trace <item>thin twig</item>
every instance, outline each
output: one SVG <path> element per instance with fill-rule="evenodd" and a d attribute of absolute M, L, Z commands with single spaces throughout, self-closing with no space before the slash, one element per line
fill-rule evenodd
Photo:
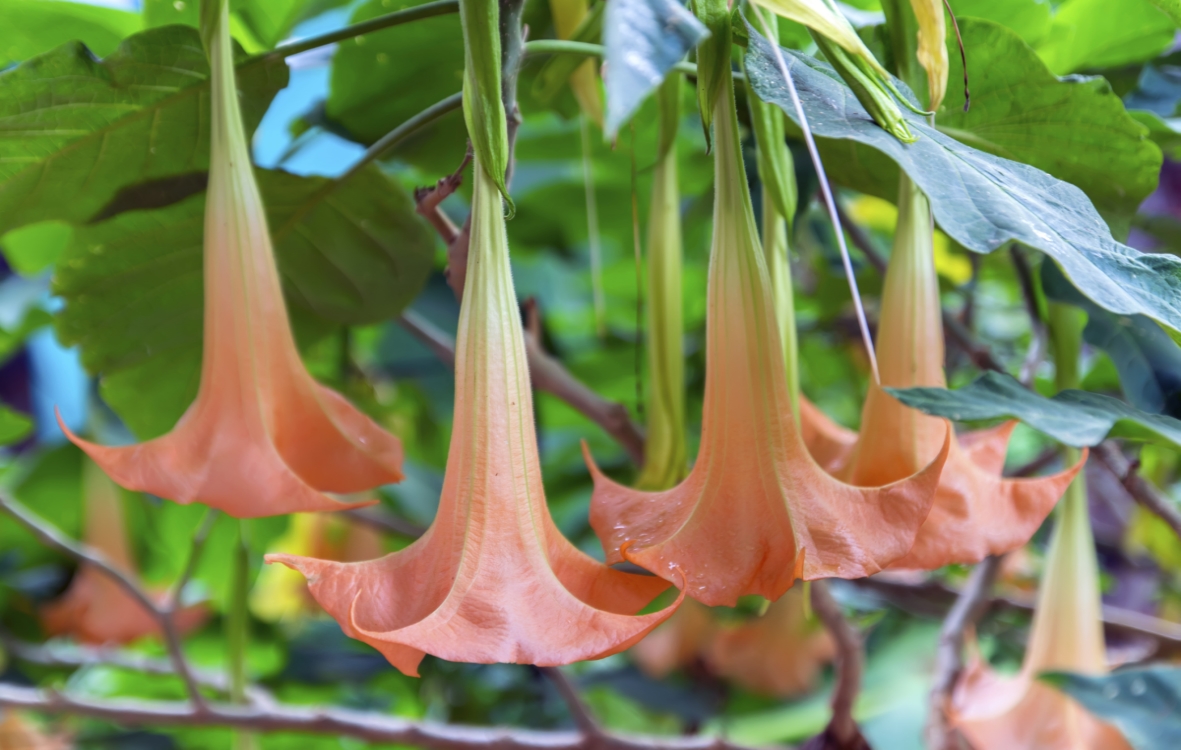
<path fill-rule="evenodd" d="M 864 744 L 853 716 L 853 707 L 860 689 L 864 663 L 863 643 L 861 637 L 845 618 L 839 604 L 833 597 L 825 580 L 818 580 L 811 583 L 811 604 L 814 611 L 826 628 L 836 645 L 836 673 L 834 690 L 831 702 L 832 718 L 819 744 L 824 747 L 853 748 Z"/>
<path fill-rule="evenodd" d="M 1110 471 L 1117 477 L 1133 498 L 1145 508 L 1165 522 L 1180 539 L 1181 537 L 1181 510 L 1176 503 L 1168 497 L 1158 488 L 1138 473 L 1139 461 L 1130 461 L 1125 457 L 1116 444 L 1109 440 L 1101 443 L 1093 449 L 1093 455 Z"/>
<path fill-rule="evenodd" d="M 388 743 L 435 750 L 587 750 L 588 738 L 575 731 L 541 731 L 506 728 L 451 725 L 409 720 L 393 716 L 340 709 L 324 709 L 288 706 L 280 704 L 245 706 L 210 704 L 203 711 L 183 702 L 93 699 L 0 683 L 0 706 L 43 713 L 88 717 L 125 726 L 150 726 L 224 727 L 257 732 L 298 732 L 350 738 L 373 743 Z M 742 747 L 712 736 L 666 737 L 619 736 L 606 734 L 596 740 L 596 750 L 746 750 Z"/>
<path fill-rule="evenodd" d="M 170 610 L 159 606 L 145 590 L 131 577 L 108 560 L 102 552 L 71 539 L 5 493 L 0 491 L 0 507 L 28 529 L 44 543 L 67 554 L 83 564 L 90 565 L 115 581 L 156 619 L 162 633 L 176 674 L 182 679 L 194 711 L 199 713 L 205 709 L 206 704 L 183 652 L 180 637 Z"/>
<path fill-rule="evenodd" d="M 460 231 L 440 208 L 442 202 L 456 191 L 462 183 L 463 174 L 473 157 L 473 151 L 469 145 L 463 160 L 457 169 L 451 174 L 439 179 L 435 186 L 428 188 L 419 188 L 415 190 L 414 196 L 417 212 L 431 223 L 445 243 L 449 245 L 454 242 Z"/>
<path fill-rule="evenodd" d="M 990 556 L 976 566 L 944 622 L 941 631 L 937 648 L 925 736 L 928 750 L 962 750 L 962 741 L 948 720 L 952 691 L 964 667 L 963 656 L 965 633 L 987 609 L 991 590 L 1000 567 L 1002 556 Z"/>
<path fill-rule="evenodd" d="M 186 565 L 168 597 L 166 608 L 170 615 L 175 613 L 179 608 L 184 589 L 194 574 L 199 563 L 202 552 L 214 525 L 219 515 L 219 511 L 212 508 L 207 508 L 201 523 L 192 540 L 189 556 Z"/>
<path fill-rule="evenodd" d="M 856 588 L 875 594 L 903 610 L 919 616 L 944 617 L 961 593 L 957 590 L 935 580 L 918 583 L 899 580 L 883 574 L 847 582 Z M 1119 607 L 1103 605 L 1102 616 L 1108 633 L 1144 637 L 1156 642 L 1158 655 L 1164 657 L 1181 654 L 1181 624 Z M 1013 611 L 1033 614 L 1036 602 L 1033 596 L 995 596 L 988 600 L 987 615 L 1003 611 Z"/>
<path fill-rule="evenodd" d="M 341 511 L 340 514 L 366 525 L 383 532 L 396 534 L 413 538 L 418 538 L 427 530 L 420 525 L 409 520 L 397 516 L 378 505 Z"/>
<path fill-rule="evenodd" d="M 551 681 L 566 704 L 577 728 L 588 738 L 597 738 L 603 735 L 603 730 L 580 695 L 577 688 L 562 670 L 557 667 L 540 667 L 540 671 Z"/>

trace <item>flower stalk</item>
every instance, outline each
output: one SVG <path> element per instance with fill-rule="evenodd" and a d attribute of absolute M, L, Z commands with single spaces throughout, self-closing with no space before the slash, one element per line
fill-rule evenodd
<path fill-rule="evenodd" d="M 680 199 L 675 141 L 680 119 L 681 79 L 670 75 L 658 89 L 660 136 L 657 161 L 654 172 L 648 233 L 647 324 L 647 349 L 651 392 L 648 400 L 644 466 L 636 482 L 636 487 L 647 490 L 665 490 L 684 479 L 688 469 L 686 437 L 684 355 L 683 349 L 682 250 Z"/>

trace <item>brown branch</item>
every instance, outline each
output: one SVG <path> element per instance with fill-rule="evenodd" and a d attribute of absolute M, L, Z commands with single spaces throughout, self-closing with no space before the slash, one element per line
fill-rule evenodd
<path fill-rule="evenodd" d="M 832 717 L 824 732 L 808 741 L 801 750 L 869 750 L 868 744 L 862 736 L 852 715 L 855 701 L 860 690 L 864 664 L 863 642 L 860 635 L 845 618 L 840 606 L 829 590 L 827 580 L 811 581 L 811 606 L 835 642 L 837 655 L 835 685 L 831 702 Z"/>
<path fill-rule="evenodd" d="M 462 184 L 463 172 L 474 157 L 470 145 L 457 171 L 440 179 L 433 188 L 417 188 L 414 193 L 416 212 L 423 216 L 435 229 L 446 244 L 452 245 L 460 231 L 441 209 L 441 203 L 454 192 Z"/>
<path fill-rule="evenodd" d="M 921 584 L 902 581 L 883 574 L 868 578 L 853 580 L 848 584 L 878 596 L 903 610 L 919 616 L 943 617 L 952 607 L 961 592 L 932 579 Z M 1110 634 L 1145 637 L 1157 643 L 1157 653 L 1163 657 L 1181 654 L 1181 624 L 1122 608 L 1104 605 L 1101 613 L 1106 631 Z M 1036 601 L 1033 596 L 996 596 L 989 599 L 984 615 L 991 615 L 1005 611 L 1033 614 Z"/>
<path fill-rule="evenodd" d="M 0 507 L 28 529 L 44 543 L 65 553 L 74 558 L 80 563 L 92 566 L 112 579 L 154 616 L 163 635 L 174 671 L 181 678 L 192 705 L 192 710 L 198 713 L 205 710 L 206 704 L 183 652 L 180 636 L 173 619 L 171 606 L 161 606 L 129 575 L 110 562 L 102 552 L 75 541 L 4 493 L 0 491 Z"/>
<path fill-rule="evenodd" d="M 1129 461 L 1114 442 L 1107 440 L 1092 449 L 1093 453 L 1104 466 L 1116 476 L 1134 499 L 1149 511 L 1163 520 L 1177 536 L 1181 538 L 1181 509 L 1152 483 L 1145 479 L 1138 473 L 1139 460 Z"/>
<path fill-rule="evenodd" d="M 963 668 L 963 654 L 965 631 L 972 626 L 988 607 L 990 593 L 1000 567 L 1002 556 L 990 556 L 976 566 L 944 622 L 938 642 L 925 736 L 927 749 L 932 750 L 963 750 L 963 740 L 948 721 L 952 692 Z"/>
<path fill-rule="evenodd" d="M 599 724 L 582 698 L 576 687 L 562 670 L 557 667 L 539 667 L 540 671 L 551 681 L 566 704 L 576 726 L 586 737 L 597 739 L 603 737 L 603 731 Z"/>
<path fill-rule="evenodd" d="M 746 750 L 719 738 L 702 736 L 688 737 L 627 737 L 605 734 L 593 740 L 578 731 L 541 731 L 504 728 L 449 725 L 339 709 L 320 709 L 280 705 L 250 706 L 210 704 L 203 709 L 181 702 L 88 699 L 32 688 L 0 684 L 0 706 L 43 713 L 82 716 L 128 726 L 217 726 L 257 732 L 301 732 L 340 737 L 345 736 L 368 742 L 397 744 L 434 750 L 589 750 L 593 747 L 597 750 Z"/>

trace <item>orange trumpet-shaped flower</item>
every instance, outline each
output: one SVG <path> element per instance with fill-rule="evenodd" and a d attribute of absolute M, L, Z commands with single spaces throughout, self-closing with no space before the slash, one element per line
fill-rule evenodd
<path fill-rule="evenodd" d="M 797 587 L 770 605 L 762 616 L 737 626 L 723 628 L 716 636 L 708 652 L 707 661 L 716 674 L 753 691 L 779 697 L 787 697 L 805 692 L 813 685 L 821 668 L 835 657 L 835 643 L 819 621 L 809 619 L 804 604 L 805 592 Z"/>
<path fill-rule="evenodd" d="M 768 274 L 758 237 L 740 152 L 732 80 L 728 77 L 716 107 L 715 208 L 708 291 L 706 379 L 700 454 L 689 476 L 677 488 L 649 494 L 611 482 L 597 468 L 584 448 L 595 482 L 590 518 L 611 563 L 626 558 L 676 583 L 686 576 L 689 595 L 705 603 L 733 605 L 741 595 L 758 594 L 776 600 L 799 578 L 858 577 L 873 574 L 907 552 L 931 505 L 947 446 L 917 476 L 880 488 L 857 488 L 836 480 L 816 464 L 803 442 L 792 414 Z"/>
<path fill-rule="evenodd" d="M 144 636 L 161 634 L 158 621 L 116 581 L 99 569 L 83 564 L 78 570 L 65 593 L 58 599 L 42 607 L 40 617 L 45 630 L 50 636 L 69 635 L 81 642 L 98 645 L 130 643 Z M 86 545 L 103 552 L 115 566 L 129 574 L 135 570 L 126 533 L 123 500 L 116 486 L 91 461 L 85 461 L 83 471 L 83 498 Z M 196 629 L 205 619 L 205 607 L 197 605 L 183 609 L 175 616 L 181 632 Z"/>
<path fill-rule="evenodd" d="M 10 710 L 0 713 L 0 750 L 68 750 L 74 745 L 68 736 L 48 734 L 36 727 L 17 711 Z"/>
<path fill-rule="evenodd" d="M 204 355 L 198 396 L 170 433 L 145 443 L 123 447 L 105 447 L 79 439 L 62 424 L 62 429 L 120 485 L 187 504 L 196 501 L 241 518 L 350 507 L 323 494 L 356 492 L 401 479 L 402 444 L 350 405 L 342 396 L 317 384 L 303 366 L 291 332 L 260 195 L 254 178 L 235 85 L 226 3 L 210 43 L 212 116 L 210 173 L 205 217 L 204 264 L 205 296 Z"/>
<path fill-rule="evenodd" d="M 1081 461 L 1070 469 L 1049 477 L 1012 480 L 1001 477 L 1009 437 L 1015 421 L 995 428 L 961 435 L 952 445 L 931 512 L 909 553 L 891 567 L 931 569 L 952 563 L 970 563 L 1020 547 L 1030 539 L 1081 467 Z M 945 387 L 944 346 L 938 283 L 934 262 L 931 216 L 928 200 L 907 176 L 902 175 L 899 191 L 899 213 L 894 246 L 885 280 L 877 346 L 882 387 Z M 876 486 L 911 475 L 938 454 L 946 429 L 946 422 L 903 405 L 872 383 L 863 409 L 860 436 L 852 450 L 839 457 L 842 432 L 813 428 L 818 438 L 812 449 L 831 460 L 826 465 L 835 475 L 856 485 Z"/>
<path fill-rule="evenodd" d="M 950 719 L 977 750 L 1130 750 L 1130 746 L 1118 730 L 1094 717 L 1069 697 L 1036 679 L 1041 671 L 1057 670 L 1099 675 L 1107 671 L 1102 626 L 1098 569 L 1086 503 L 1085 485 L 1080 476 L 1068 490 L 1051 541 L 1048 563 L 1040 588 L 1036 612 L 1022 670 L 1015 677 L 998 677 L 977 657 L 962 675 L 953 693 Z"/>
<path fill-rule="evenodd" d="M 541 478 L 532 400 L 521 324 L 510 272 L 505 224 L 496 184 L 476 162 L 469 257 L 456 346 L 456 393 L 454 426 L 438 514 L 426 534 L 404 550 L 370 562 L 345 564 L 288 555 L 269 555 L 267 561 L 284 563 L 306 575 L 312 595 L 342 626 L 346 633 L 379 649 L 401 671 L 414 675 L 425 652 L 448 660 L 483 663 L 503 662 L 557 665 L 606 656 L 628 648 L 675 611 L 675 605 L 650 615 L 632 616 L 668 586 L 662 579 L 618 572 L 577 551 L 558 531 L 548 513 Z"/>

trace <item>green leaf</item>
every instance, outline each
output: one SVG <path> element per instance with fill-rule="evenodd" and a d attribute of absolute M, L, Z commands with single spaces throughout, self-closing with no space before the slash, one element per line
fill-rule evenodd
<path fill-rule="evenodd" d="M 20 441 L 30 434 L 33 428 L 33 422 L 27 415 L 17 412 L 4 405 L 0 405 L 0 446 L 6 446 Z"/>
<path fill-rule="evenodd" d="M 987 372 L 967 386 L 954 390 L 935 388 L 885 389 L 893 396 L 906 405 L 929 414 L 959 421 L 1017 419 L 1065 444 L 1077 447 L 1098 445 L 1107 435 L 1164 443 L 1181 448 L 1181 421 L 1167 416 L 1145 413 L 1113 397 L 1077 390 L 1064 390 L 1049 399 L 1025 388 L 1010 376 L 994 372 Z"/>
<path fill-rule="evenodd" d="M 606 72 L 605 83 L 607 112 L 605 130 L 608 138 L 612 138 L 643 102 L 660 84 L 675 64 L 684 58 L 685 54 L 703 40 L 709 33 L 703 24 L 677 0 L 613 0 L 607 4 L 603 37 L 606 48 Z"/>
<path fill-rule="evenodd" d="M 1129 115 L 1148 129 L 1149 136 L 1168 158 L 1175 160 L 1181 157 L 1181 122 L 1176 118 L 1165 119 L 1153 112 L 1144 110 L 1130 110 Z"/>
<path fill-rule="evenodd" d="M 83 223 L 100 214 L 121 188 L 149 180 L 207 170 L 208 164 L 208 64 L 195 29 L 175 26 L 141 32 L 125 40 L 116 51 L 99 63 L 82 44 L 71 43 L 0 74 L 0 233 L 27 224 L 49 220 Z M 274 96 L 287 82 L 287 66 L 280 61 L 246 63 L 239 68 L 238 79 L 245 119 L 253 130 Z"/>
<path fill-rule="evenodd" d="M 1135 750 L 1173 750 L 1181 745 L 1181 668 L 1161 665 L 1122 670 L 1111 674 L 1095 676 L 1058 672 L 1042 673 L 1039 678 L 1075 699 L 1089 712 L 1118 728 Z"/>
<path fill-rule="evenodd" d="M 1153 5 L 1170 18 L 1175 26 L 1181 26 L 1181 0 L 1149 0 Z"/>
<path fill-rule="evenodd" d="M 1169 47 L 1174 37 L 1174 21 L 1151 0 L 1121 0 L 1116 13 L 1109 0 L 1068 0 L 1057 6 L 1050 31 L 1038 47 L 1039 54 L 1051 70 L 1061 75 L 1087 69 L 1109 68 L 1151 59 Z"/>
<path fill-rule="evenodd" d="M 1156 187 L 1162 156 L 1137 118 L 1129 114 L 1103 78 L 1056 78 L 1017 35 L 988 21 L 960 18 L 961 31 L 969 54 L 971 109 L 963 112 L 962 64 L 954 35 L 949 35 L 950 74 L 947 95 L 935 121 L 941 131 L 969 146 L 1011 160 L 1027 163 L 1082 189 L 1103 215 L 1123 222 Z M 897 167 L 882 154 L 859 142 L 821 142 L 826 168 L 838 183 L 893 201 L 897 187 Z"/>
<path fill-rule="evenodd" d="M 1107 353 L 1118 371 L 1121 386 L 1126 399 L 1136 407 L 1147 412 L 1181 416 L 1181 347 L 1152 320 L 1143 316 L 1117 316 L 1095 305 L 1069 283 L 1054 263 L 1043 263 L 1041 269 L 1042 286 L 1047 298 L 1079 307 L 1088 315 L 1083 335 L 1085 341 Z"/>
<path fill-rule="evenodd" d="M 340 43 L 333 60 L 329 95 L 324 108 L 330 126 L 340 130 L 348 137 L 368 146 L 402 123 L 437 102 L 445 95 L 459 91 L 463 84 L 464 52 L 460 19 L 455 15 L 442 15 L 382 30 Z M 467 137 L 462 114 L 454 111 L 409 138 L 389 154 L 431 173 L 450 173 L 464 157 Z M 370 0 L 355 11 L 349 23 L 357 23 L 391 12 L 382 0 Z M 421 5 L 427 0 L 411 0 L 405 7 Z"/>
<path fill-rule="evenodd" d="M 231 34 L 251 54 L 272 48 L 287 37 L 298 22 L 311 16 L 317 9 L 316 4 L 309 5 L 308 0 L 230 0 L 231 18 Z M 148 28 L 180 24 L 197 28 L 199 24 L 199 12 L 200 0 L 143 0 L 142 13 Z"/>
<path fill-rule="evenodd" d="M 79 344 L 86 369 L 101 376 L 102 395 L 138 435 L 149 438 L 169 430 L 195 396 L 200 372 L 202 324 L 202 230 L 204 219 L 203 193 L 163 209 L 126 212 L 106 221 L 77 229 L 55 276 L 55 290 L 67 303 L 57 320 L 58 337 L 68 345 Z M 433 239 L 414 214 L 408 195 L 372 165 L 345 182 L 264 171 L 257 172 L 272 231 L 294 326 L 312 338 L 340 323 L 372 323 L 395 316 L 419 292 L 433 264 Z"/>
<path fill-rule="evenodd" d="M 0 42 L 0 69 L 18 61 L 29 59 L 68 42 L 79 40 L 99 55 L 106 55 L 113 51 L 122 39 L 140 30 L 143 26 L 141 15 L 135 13 L 83 3 L 54 0 L 5 0 L 0 5 L 0 28 L 4 29 Z"/>
<path fill-rule="evenodd" d="M 985 254 L 1016 240 L 1055 258 L 1075 285 L 1099 305 L 1120 314 L 1142 314 L 1181 330 L 1181 260 L 1173 256 L 1142 254 L 1114 240 L 1106 225 L 1082 191 L 1035 168 L 976 150 L 927 125 L 921 117 L 904 112 L 912 130 L 921 137 L 913 144 L 903 144 L 875 125 L 828 65 L 790 50 L 783 50 L 815 134 L 823 138 L 857 141 L 881 152 L 903 167 L 930 199 L 933 211 L 942 229 L 968 249 Z M 792 119 L 796 116 L 767 42 L 751 28 L 747 70 L 757 96 L 780 106 Z"/>
<path fill-rule="evenodd" d="M 53 265 L 67 246 L 72 235 L 72 228 L 68 224 L 58 221 L 49 221 L 25 226 L 6 233 L 0 237 L 0 250 L 11 267 L 18 273 L 25 276 L 35 276 Z"/>
<path fill-rule="evenodd" d="M 969 18 L 976 18 L 995 22 L 1012 30 L 1028 44 L 1034 44 L 1046 36 L 1051 27 L 1051 3 L 1040 0 L 950 0 L 951 7 L 960 23 Z M 971 46 L 967 51 L 974 61 L 979 49 Z M 957 85 L 949 77 L 950 86 Z"/>

